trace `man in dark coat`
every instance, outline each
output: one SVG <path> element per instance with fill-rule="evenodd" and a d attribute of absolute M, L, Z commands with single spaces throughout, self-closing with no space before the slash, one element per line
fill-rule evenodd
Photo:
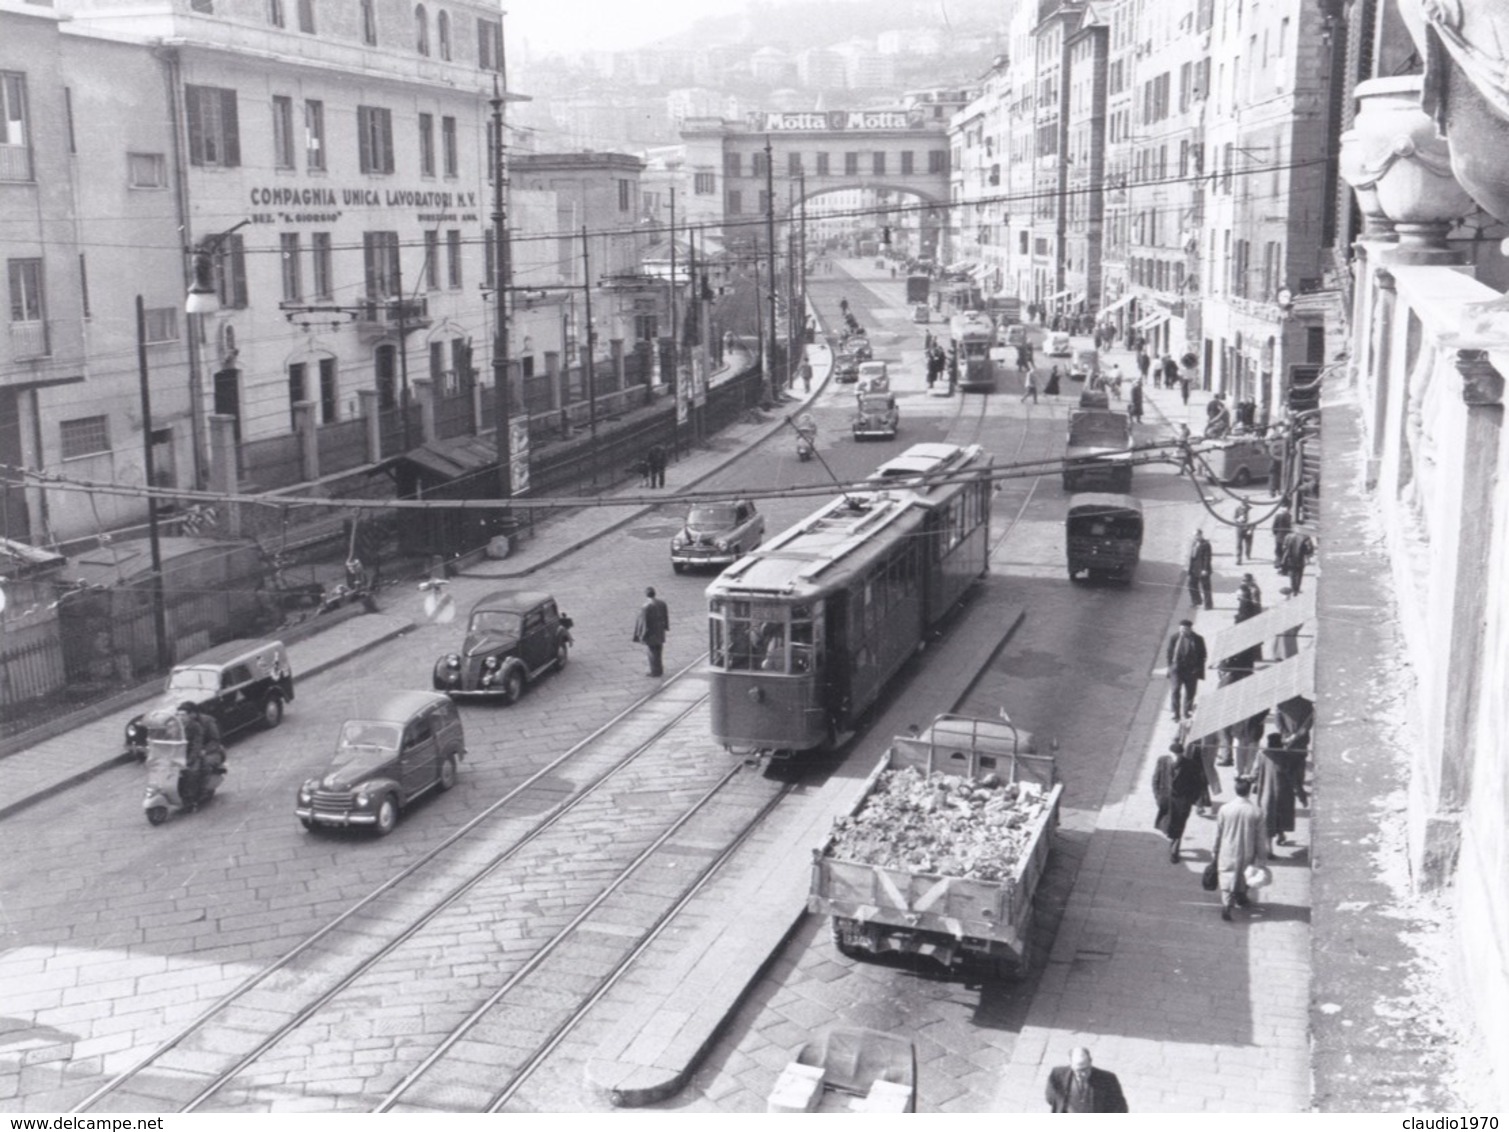
<path fill-rule="evenodd" d="M 1182 836 L 1192 809 L 1205 797 L 1208 783 L 1201 748 L 1198 743 L 1183 744 L 1176 740 L 1169 746 L 1172 754 L 1159 757 L 1152 783 L 1154 797 L 1159 807 L 1155 819 L 1155 827 L 1170 840 L 1169 860 L 1176 864 L 1179 859 Z"/>
<path fill-rule="evenodd" d="M 1198 683 L 1205 677 L 1207 657 L 1206 644 L 1203 638 L 1193 630 L 1193 621 L 1185 619 L 1180 622 L 1179 630 L 1169 639 L 1167 650 L 1167 662 L 1169 678 L 1172 684 L 1171 707 L 1175 721 L 1192 714 Z M 1181 694 L 1184 711 L 1181 716 Z"/>
<path fill-rule="evenodd" d="M 1188 558 L 1188 588 L 1192 603 L 1196 608 L 1202 605 L 1207 609 L 1213 609 L 1213 598 L 1211 586 L 1212 566 L 1212 549 L 1202 530 L 1197 530 L 1190 547 Z"/>
<path fill-rule="evenodd" d="M 1270 841 L 1270 855 L 1272 845 L 1285 846 L 1289 844 L 1287 834 L 1295 830 L 1296 784 L 1303 781 L 1308 751 L 1287 749 L 1281 734 L 1274 732 L 1267 735 L 1258 769 L 1257 788 L 1259 802 L 1264 814 L 1265 832 Z"/>
<path fill-rule="evenodd" d="M 657 444 L 652 446 L 647 452 L 650 474 L 650 487 L 664 487 L 667 461 L 667 454 L 661 445 Z"/>
<path fill-rule="evenodd" d="M 1244 564 L 1244 554 L 1247 559 L 1251 559 L 1255 527 L 1251 521 L 1250 504 L 1244 498 L 1239 504 L 1235 515 L 1236 551 L 1236 564 Z"/>
<path fill-rule="evenodd" d="M 1276 569 L 1280 568 L 1286 538 L 1293 528 L 1293 521 L 1292 514 L 1287 504 L 1282 504 L 1273 517 L 1272 529 L 1274 538 L 1274 564 Z"/>
<path fill-rule="evenodd" d="M 639 612 L 634 632 L 633 640 L 646 646 L 649 662 L 648 676 L 663 677 L 663 665 L 662 650 L 668 630 L 668 607 L 664 601 L 657 598 L 654 587 L 646 587 L 646 599 Z"/>
<path fill-rule="evenodd" d="M 1050 1071 L 1045 1097 L 1052 1113 L 1124 1113 L 1130 1110 L 1116 1074 L 1093 1067 L 1090 1053 L 1085 1047 L 1077 1047 L 1072 1051 L 1069 1065 L 1056 1067 Z"/>
<path fill-rule="evenodd" d="M 1285 539 L 1280 553 L 1279 570 L 1289 579 L 1289 586 L 1285 592 L 1291 596 L 1300 594 L 1306 566 L 1314 552 L 1314 544 L 1309 535 L 1297 528 L 1290 530 Z"/>
<path fill-rule="evenodd" d="M 1238 623 L 1248 619 L 1262 611 L 1262 595 L 1252 573 L 1245 573 L 1237 591 L 1237 608 L 1234 621 Z"/>

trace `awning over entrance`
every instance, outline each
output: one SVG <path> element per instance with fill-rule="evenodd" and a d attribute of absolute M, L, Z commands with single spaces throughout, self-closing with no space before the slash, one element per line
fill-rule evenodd
<path fill-rule="evenodd" d="M 1289 658 L 1256 670 L 1251 676 L 1201 693 L 1201 700 L 1191 721 L 1188 736 L 1190 740 L 1204 739 L 1256 715 L 1272 710 L 1285 701 L 1300 696 L 1313 699 L 1315 694 L 1315 667 L 1316 649 L 1312 646 Z"/>
<path fill-rule="evenodd" d="M 1126 295 L 1100 310 L 1100 315 L 1107 315 L 1112 313 L 1125 306 L 1132 301 L 1133 295 Z"/>
<path fill-rule="evenodd" d="M 1049 296 L 1045 301 L 1050 303 L 1068 297 L 1072 293 L 1070 289 L 1065 289 Z"/>
<path fill-rule="evenodd" d="M 1146 316 L 1137 322 L 1134 326 L 1139 330 L 1143 330 L 1150 329 L 1169 320 L 1171 316 L 1168 312 L 1160 310 Z"/>
<path fill-rule="evenodd" d="M 1212 662 L 1217 663 L 1257 645 L 1263 645 L 1272 659 L 1274 639 L 1284 635 L 1292 645 L 1302 639 L 1308 643 L 1313 641 L 1316 612 L 1315 593 L 1303 591 L 1299 595 L 1268 608 L 1245 621 L 1228 626 L 1212 638 L 1207 651 Z M 1289 637 L 1292 630 L 1298 632 Z"/>

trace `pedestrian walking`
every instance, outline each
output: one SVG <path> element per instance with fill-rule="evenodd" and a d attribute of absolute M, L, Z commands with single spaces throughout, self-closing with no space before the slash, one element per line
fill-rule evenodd
<path fill-rule="evenodd" d="M 1183 405 L 1187 406 L 1189 402 L 1189 398 L 1191 390 L 1191 380 L 1187 377 L 1178 379 Z"/>
<path fill-rule="evenodd" d="M 646 600 L 640 609 L 636 622 L 633 638 L 635 642 L 644 644 L 647 650 L 649 666 L 646 675 L 653 677 L 663 677 L 663 647 L 668 631 L 668 605 L 657 597 L 655 588 L 651 586 L 645 589 Z"/>
<path fill-rule="evenodd" d="M 1262 593 L 1252 573 L 1244 573 L 1237 591 L 1237 608 L 1234 620 L 1238 623 L 1247 620 L 1262 611 Z"/>
<path fill-rule="evenodd" d="M 1159 758 L 1152 781 L 1152 789 L 1158 809 L 1154 824 L 1170 841 L 1169 860 L 1173 863 L 1179 862 L 1182 837 L 1192 810 L 1207 794 L 1207 779 L 1199 745 L 1175 740 L 1169 747 L 1170 753 Z"/>
<path fill-rule="evenodd" d="M 665 486 L 665 474 L 667 463 L 667 455 L 664 448 L 660 444 L 651 446 L 646 455 L 649 466 L 650 476 L 649 487 L 656 488 Z"/>
<path fill-rule="evenodd" d="M 1293 528 L 1286 537 L 1280 556 L 1279 570 L 1290 582 L 1283 592 L 1288 596 L 1298 595 L 1301 591 L 1306 566 L 1314 552 L 1314 544 L 1309 535 L 1299 528 Z"/>
<path fill-rule="evenodd" d="M 1038 391 L 1036 380 L 1035 370 L 1029 368 L 1026 372 L 1024 390 L 1021 399 L 1024 403 L 1030 397 L 1034 404 L 1038 403 Z"/>
<path fill-rule="evenodd" d="M 1051 368 L 1048 378 L 1044 387 L 1044 393 L 1049 396 L 1056 397 L 1060 394 L 1060 386 L 1062 378 L 1062 374 L 1058 366 L 1055 363 Z"/>
<path fill-rule="evenodd" d="M 1203 605 L 1205 609 L 1213 609 L 1213 598 L 1211 585 L 1212 567 L 1212 547 L 1202 530 L 1197 530 L 1191 543 L 1188 555 L 1188 588 L 1192 603 L 1196 607 Z"/>
<path fill-rule="evenodd" d="M 1119 401 L 1122 396 L 1123 375 L 1119 364 L 1113 364 L 1110 368 L 1109 384 L 1113 398 Z M 1140 410 L 1140 397 L 1139 399 L 1139 412 Z"/>
<path fill-rule="evenodd" d="M 810 393 L 813 374 L 813 368 L 810 362 L 804 359 L 799 370 L 801 380 L 803 384 L 804 393 Z"/>
<path fill-rule="evenodd" d="M 1244 498 L 1237 507 L 1235 518 L 1236 550 L 1236 564 L 1244 564 L 1244 558 L 1251 559 L 1255 527 L 1251 520 L 1251 506 Z"/>
<path fill-rule="evenodd" d="M 1290 845 L 1287 835 L 1295 830 L 1296 784 L 1302 780 L 1307 759 L 1307 751 L 1286 748 L 1281 733 L 1273 732 L 1267 735 L 1261 751 L 1256 787 L 1259 803 L 1263 811 L 1270 856 L 1274 846 Z"/>
<path fill-rule="evenodd" d="M 1139 349 L 1136 356 L 1136 363 L 1141 377 L 1145 380 L 1148 376 L 1151 364 L 1151 359 L 1145 350 Z"/>
<path fill-rule="evenodd" d="M 1175 722 L 1192 715 L 1198 684 L 1206 675 L 1207 654 L 1205 641 L 1193 628 L 1193 621 L 1184 618 L 1175 634 L 1170 637 L 1167 648 L 1167 660 L 1168 676 L 1171 682 L 1171 709 Z"/>
<path fill-rule="evenodd" d="M 1082 1046 L 1072 1050 L 1069 1065 L 1056 1067 L 1050 1071 L 1045 1096 L 1052 1113 L 1124 1113 L 1130 1111 L 1118 1078 L 1111 1072 L 1093 1067 L 1090 1051 Z"/>
<path fill-rule="evenodd" d="M 1165 353 L 1160 361 L 1160 367 L 1163 373 L 1164 385 L 1169 388 L 1173 388 L 1178 384 L 1180 377 L 1179 365 L 1170 353 Z"/>
<path fill-rule="evenodd" d="M 1284 503 L 1280 505 L 1273 518 L 1272 529 L 1274 540 L 1274 568 L 1280 570 L 1286 538 L 1293 529 L 1293 519 L 1288 504 Z"/>
<path fill-rule="evenodd" d="M 1129 395 L 1129 415 L 1132 422 L 1141 423 L 1144 411 L 1143 406 L 1143 381 L 1139 379 L 1133 383 Z"/>
<path fill-rule="evenodd" d="M 1247 867 L 1267 861 L 1268 854 L 1263 811 L 1250 797 L 1253 784 L 1251 778 L 1239 777 L 1234 786 L 1236 796 L 1234 800 L 1222 806 L 1217 817 L 1215 861 L 1222 902 L 1221 918 L 1228 922 L 1232 920 L 1232 907 L 1246 907 L 1249 903 L 1246 873 Z"/>

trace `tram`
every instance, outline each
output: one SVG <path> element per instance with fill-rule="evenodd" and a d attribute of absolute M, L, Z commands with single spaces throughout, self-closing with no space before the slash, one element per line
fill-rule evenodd
<path fill-rule="evenodd" d="M 842 742 L 925 638 L 988 569 L 992 457 L 978 445 L 916 444 L 869 477 L 873 488 L 837 498 L 729 567 L 708 587 L 712 736 L 726 747 L 794 753 L 827 748 Z"/>
<path fill-rule="evenodd" d="M 960 389 L 967 392 L 993 392 L 996 386 L 995 367 L 989 354 L 994 332 L 991 320 L 977 311 L 955 315 L 950 321 L 950 335 L 958 363 L 958 384 Z"/>

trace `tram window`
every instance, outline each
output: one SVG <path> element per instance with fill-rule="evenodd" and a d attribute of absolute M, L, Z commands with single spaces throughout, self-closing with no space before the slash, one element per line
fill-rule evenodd
<path fill-rule="evenodd" d="M 786 672 L 785 641 L 785 626 L 778 622 L 765 622 L 760 628 L 759 638 L 760 670 L 768 672 Z"/>

